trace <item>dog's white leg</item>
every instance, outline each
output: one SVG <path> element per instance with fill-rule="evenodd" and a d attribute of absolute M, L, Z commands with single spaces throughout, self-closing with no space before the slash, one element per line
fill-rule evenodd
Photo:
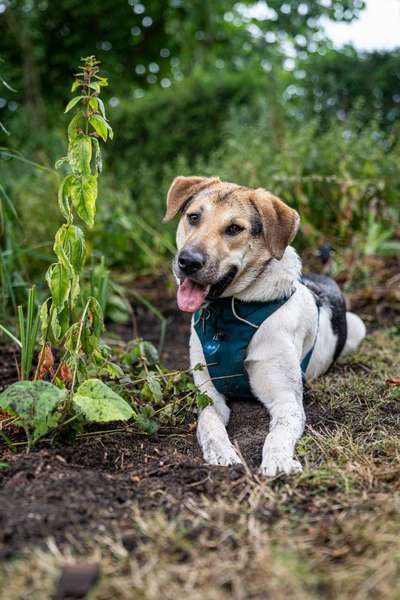
<path fill-rule="evenodd" d="M 295 446 L 304 431 L 305 417 L 302 401 L 302 386 L 300 366 L 294 349 L 289 346 L 284 349 L 280 348 L 273 360 L 263 360 L 251 361 L 248 367 L 252 389 L 255 394 L 268 410 L 271 416 L 270 429 L 265 441 L 262 454 L 261 472 L 268 476 L 273 476 L 281 472 L 288 474 L 302 471 L 302 466 L 294 457 Z"/>
<path fill-rule="evenodd" d="M 269 409 L 271 417 L 270 431 L 266 438 L 263 449 L 261 469 L 262 473 L 268 476 L 273 476 L 280 472 L 288 474 L 302 471 L 302 467 L 299 461 L 294 458 L 295 445 L 303 433 L 305 420 L 304 411 L 295 398 L 275 396 L 275 401 L 270 404 Z"/>
<path fill-rule="evenodd" d="M 207 367 L 202 370 L 194 371 L 193 376 L 196 385 L 213 400 L 213 405 L 208 406 L 202 410 L 199 416 L 197 430 L 197 437 L 202 450 L 204 459 L 208 464 L 219 465 L 226 465 L 237 464 L 241 462 L 240 458 L 230 441 L 226 430 L 226 426 L 229 420 L 230 410 L 225 401 L 224 397 L 217 391 L 212 383 Z M 190 344 L 190 356 L 192 369 L 198 363 L 205 364 L 204 354 L 199 340 L 197 335 L 192 329 Z"/>

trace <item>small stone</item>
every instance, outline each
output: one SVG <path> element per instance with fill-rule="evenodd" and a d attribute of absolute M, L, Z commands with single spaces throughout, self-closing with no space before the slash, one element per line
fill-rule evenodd
<path fill-rule="evenodd" d="M 86 595 L 99 579 L 100 573 L 100 568 L 98 564 L 93 564 L 84 563 L 80 564 L 73 564 L 64 565 L 57 585 L 56 594 L 56 599 L 73 599 L 84 598 Z"/>

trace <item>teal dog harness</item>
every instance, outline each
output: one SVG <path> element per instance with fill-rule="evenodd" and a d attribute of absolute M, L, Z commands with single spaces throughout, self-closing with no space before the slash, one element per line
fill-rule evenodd
<path fill-rule="evenodd" d="M 201 343 L 208 370 L 214 386 L 220 393 L 229 398 L 235 398 L 253 399 L 248 376 L 244 363 L 248 346 L 253 336 L 261 324 L 284 305 L 289 298 L 266 302 L 246 302 L 230 297 L 212 301 L 194 314 L 194 327 Z M 304 381 L 307 368 L 311 358 L 315 343 L 300 363 Z"/>

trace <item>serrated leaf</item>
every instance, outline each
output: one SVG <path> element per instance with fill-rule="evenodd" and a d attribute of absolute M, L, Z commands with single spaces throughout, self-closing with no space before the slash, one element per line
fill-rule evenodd
<path fill-rule="evenodd" d="M 115 379 L 120 378 L 124 376 L 124 372 L 118 364 L 108 361 L 106 361 L 102 366 L 100 371 L 100 375 L 105 375 L 111 378 L 111 379 Z"/>
<path fill-rule="evenodd" d="M 66 113 L 68 112 L 78 104 L 84 97 L 85 96 L 76 96 L 69 101 L 66 107 L 64 112 Z"/>
<path fill-rule="evenodd" d="M 86 135 L 81 135 L 70 141 L 68 156 L 71 167 L 74 174 L 78 174 L 88 176 L 92 173 L 90 167 L 92 156 L 92 141 L 90 137 Z"/>
<path fill-rule="evenodd" d="M 26 432 L 30 442 L 34 443 L 58 425 L 61 419 L 62 414 L 57 410 L 65 398 L 66 394 L 65 390 L 61 390 L 50 383 L 43 381 L 22 381 L 13 384 L 6 389 L 0 396 L 0 408 L 9 414 L 16 416 Z"/>
<path fill-rule="evenodd" d="M 159 428 L 159 424 L 152 418 L 154 415 L 154 410 L 151 406 L 147 405 L 142 407 L 135 417 L 135 422 L 138 427 L 143 431 L 151 435 L 157 432 Z"/>
<path fill-rule="evenodd" d="M 73 274 L 73 272 L 79 273 L 83 268 L 85 260 L 85 242 L 82 230 L 77 226 L 70 224 L 68 225 L 64 224 L 58 230 L 55 237 L 54 251 L 58 259 L 63 265 L 68 270 Z"/>
<path fill-rule="evenodd" d="M 95 207 L 97 196 L 97 174 L 88 176 L 74 177 L 70 187 L 73 205 L 79 216 L 89 227 L 92 227 L 94 223 L 95 213 Z"/>
<path fill-rule="evenodd" d="M 153 396 L 153 398 L 157 403 L 161 403 L 163 399 L 163 394 L 160 382 L 158 380 L 153 372 L 149 371 L 146 377 L 147 383 L 151 392 Z"/>
<path fill-rule="evenodd" d="M 107 141 L 108 133 L 107 123 L 105 121 L 100 115 L 93 115 L 93 116 L 89 118 L 89 122 L 96 132 L 104 141 L 105 142 Z"/>
<path fill-rule="evenodd" d="M 70 289 L 69 273 L 61 263 L 55 263 L 50 266 L 46 274 L 46 279 L 51 292 L 53 303 L 58 313 L 62 311 L 67 300 Z"/>
<path fill-rule="evenodd" d="M 133 417 L 135 413 L 129 404 L 120 396 L 100 380 L 92 378 L 87 380 L 79 386 L 73 397 L 73 402 L 76 409 L 80 411 L 88 422 L 98 422 L 96 423 L 115 421 L 125 421 Z"/>

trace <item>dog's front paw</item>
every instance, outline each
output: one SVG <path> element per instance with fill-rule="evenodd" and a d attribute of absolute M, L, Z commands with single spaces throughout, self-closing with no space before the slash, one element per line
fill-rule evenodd
<path fill-rule="evenodd" d="M 260 470 L 263 475 L 270 477 L 283 473 L 287 475 L 301 473 L 303 469 L 299 461 L 287 455 L 283 454 L 271 454 L 264 459 L 261 465 Z"/>
<path fill-rule="evenodd" d="M 216 465 L 227 466 L 237 464 L 241 464 L 241 460 L 238 454 L 232 444 L 222 443 L 216 440 L 210 440 L 208 444 L 203 447 L 203 455 L 205 462 L 211 465 Z"/>

